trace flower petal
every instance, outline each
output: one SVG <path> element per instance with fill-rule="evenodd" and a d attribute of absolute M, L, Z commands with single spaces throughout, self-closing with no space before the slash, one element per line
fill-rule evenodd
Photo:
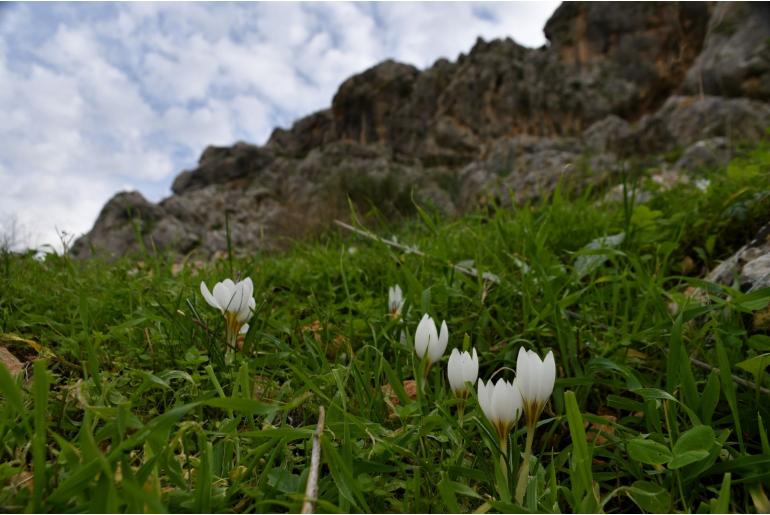
<path fill-rule="evenodd" d="M 200 285 L 200 290 L 203 297 L 206 302 L 211 306 L 217 309 L 221 309 L 215 298 L 211 293 L 203 280 Z"/>
<path fill-rule="evenodd" d="M 483 380 L 479 378 L 477 394 L 479 404 L 483 413 L 490 422 L 494 423 L 494 421 L 491 403 L 491 396 L 493 388 L 491 380 L 486 385 Z"/>
<path fill-rule="evenodd" d="M 427 314 L 425 314 L 419 323 L 416 330 L 414 343 L 416 352 L 419 357 L 423 358 L 429 346 L 430 334 L 430 326 L 433 322 Z M 434 326 L 435 331 L 435 323 Z"/>
<path fill-rule="evenodd" d="M 454 348 L 451 353 L 448 361 L 447 370 L 447 374 L 450 386 L 453 391 L 458 392 L 465 389 L 463 363 L 462 355 L 457 348 Z"/>
<path fill-rule="evenodd" d="M 546 402 L 553 393 L 556 375 L 556 370 L 555 359 L 552 351 L 549 351 L 543 363 L 543 368 L 542 372 L 543 380 L 543 389 L 541 392 L 543 402 Z"/>
<path fill-rule="evenodd" d="M 231 290 L 222 282 L 215 284 L 212 293 L 218 304 L 219 308 L 222 312 L 226 311 L 229 302 L 232 295 Z"/>
<path fill-rule="evenodd" d="M 479 366 L 478 356 L 475 348 L 473 348 L 472 353 L 472 357 L 465 353 L 469 358 L 468 362 L 465 367 L 464 372 L 464 381 L 468 382 L 475 383 L 478 376 L 478 372 Z"/>
<path fill-rule="evenodd" d="M 445 321 L 442 321 L 441 330 L 440 334 L 437 334 L 435 323 L 433 325 L 432 340 L 428 350 L 429 356 L 431 363 L 438 361 L 444 353 L 448 343 L 448 329 Z"/>

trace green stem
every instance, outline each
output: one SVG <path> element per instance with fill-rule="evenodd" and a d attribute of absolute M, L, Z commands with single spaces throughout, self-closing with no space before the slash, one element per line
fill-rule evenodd
<path fill-rule="evenodd" d="M 523 505 L 524 498 L 528 483 L 529 464 L 532 454 L 532 448 L 534 437 L 534 431 L 535 429 L 534 424 L 527 427 L 527 434 L 524 457 L 520 468 L 516 486 L 516 501 L 519 505 Z"/>
<path fill-rule="evenodd" d="M 462 397 L 459 399 L 458 410 L 458 416 L 459 426 L 462 430 L 463 425 L 464 415 L 464 411 L 465 399 L 466 398 Z"/>
<path fill-rule="evenodd" d="M 500 446 L 501 452 L 500 461 L 500 465 L 503 478 L 507 481 L 508 476 L 507 457 L 507 435 L 500 438 Z"/>

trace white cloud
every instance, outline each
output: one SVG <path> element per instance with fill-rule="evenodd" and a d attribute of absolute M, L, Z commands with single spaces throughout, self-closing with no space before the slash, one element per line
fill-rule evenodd
<path fill-rule="evenodd" d="M 441 56 L 452 59 L 472 46 L 478 34 L 488 39 L 510 35 L 519 42 L 533 47 L 543 43 L 542 25 L 557 3 L 216 3 L 138 3 L 106 4 L 8 4 L 1 7 L 0 28 L 0 167 L 1 215 L 12 214 L 37 238 L 33 243 L 57 244 L 54 226 L 75 233 L 87 232 L 103 204 L 118 190 L 132 184 L 154 199 L 168 189 L 176 173 L 193 166 L 206 144 L 226 145 L 240 139 L 263 144 L 275 125 L 290 126 L 294 119 L 328 106 L 341 81 L 389 57 L 425 68 Z"/>

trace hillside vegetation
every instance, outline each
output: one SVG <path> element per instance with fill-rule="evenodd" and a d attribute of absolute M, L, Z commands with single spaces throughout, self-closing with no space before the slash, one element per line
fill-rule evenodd
<path fill-rule="evenodd" d="M 604 202 L 599 191 L 576 197 L 556 192 L 545 200 L 512 208 L 493 208 L 448 221 L 418 207 L 418 217 L 404 227 L 368 229 L 420 252 L 416 254 L 344 230 L 280 254 L 232 254 L 212 263 L 176 262 L 147 248 L 138 259 L 76 261 L 65 255 L 4 254 L 0 260 L 0 343 L 25 366 L 19 375 L 0 367 L 0 502 L 4 510 L 46 512 L 298 512 L 302 507 L 320 407 L 325 409 L 316 512 L 758 512 L 770 510 L 767 494 L 770 465 L 768 376 L 770 341 L 767 329 L 768 290 L 746 291 L 702 281 L 706 272 L 755 235 L 770 213 L 770 145 L 745 151 L 724 169 L 703 172 L 711 184 L 680 184 L 664 191 L 642 173 L 626 176 L 620 201 Z M 453 347 L 478 350 L 481 378 L 512 378 L 521 346 L 543 355 L 553 350 L 557 372 L 555 388 L 534 435 L 534 456 L 522 505 L 513 498 L 527 432 L 522 418 L 510 435 L 501 472 L 500 445 L 472 390 L 461 418 L 446 376 L 447 357 Z M 225 320 L 199 293 L 201 280 L 210 287 L 226 278 L 252 278 L 257 305 L 240 349 L 225 351 Z M 416 325 L 425 313 L 447 324 L 450 336 L 445 356 L 429 370 L 424 383 L 413 343 Z M 389 315 L 387 289 L 399 283 L 406 300 L 400 319 Z M 701 291 L 691 299 L 684 293 L 689 286 Z M 477 277 L 451 266 L 478 269 Z M 639 203 L 643 189 L 653 195 Z"/>

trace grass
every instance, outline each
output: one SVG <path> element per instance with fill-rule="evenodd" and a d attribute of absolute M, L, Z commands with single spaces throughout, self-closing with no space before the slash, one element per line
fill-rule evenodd
<path fill-rule="evenodd" d="M 755 512 L 768 509 L 770 399 L 757 388 L 734 382 L 733 375 L 767 388 L 768 331 L 752 327 L 752 314 L 767 309 L 770 293 L 706 284 L 699 277 L 743 243 L 767 219 L 770 147 L 765 144 L 746 152 L 725 170 L 710 171 L 711 185 L 705 194 L 690 185 L 656 193 L 647 204 L 634 205 L 630 189 L 625 203 L 601 204 L 594 193 L 568 199 L 557 193 L 542 202 L 445 221 L 426 212 L 396 231 L 399 241 L 416 246 L 429 257 L 394 251 L 386 245 L 347 234 L 330 236 L 279 255 L 255 255 L 180 268 L 168 257 L 147 255 L 138 260 L 76 262 L 65 256 L 3 255 L 0 270 L 0 344 L 35 363 L 16 379 L 0 366 L 0 506 L 9 511 L 62 512 L 209 512 L 300 511 L 320 405 L 325 407 L 317 512 L 727 512 Z M 527 429 L 521 420 L 508 441 L 507 476 L 499 471 L 499 443 L 471 393 L 462 425 L 446 377 L 446 356 L 430 370 L 423 392 L 410 399 L 401 381 L 419 377 L 412 341 L 416 325 L 424 312 L 449 324 L 451 348 L 476 346 L 480 356 L 480 377 L 486 380 L 500 367 L 514 368 L 519 346 L 556 353 L 557 385 L 535 433 L 533 462 L 523 504 L 511 502 Z M 223 353 L 224 318 L 203 301 L 197 285 L 247 275 L 254 279 L 257 307 L 241 352 Z M 387 288 L 398 282 L 408 299 L 401 321 L 387 315 Z M 460 274 L 447 264 L 467 262 L 500 278 L 497 284 Z M 685 303 L 684 289 L 690 285 L 707 289 L 711 304 Z M 586 248 L 590 241 L 622 233 L 608 248 Z M 669 306 L 674 300 L 683 304 L 675 314 Z M 694 367 L 690 356 L 712 368 Z"/>

